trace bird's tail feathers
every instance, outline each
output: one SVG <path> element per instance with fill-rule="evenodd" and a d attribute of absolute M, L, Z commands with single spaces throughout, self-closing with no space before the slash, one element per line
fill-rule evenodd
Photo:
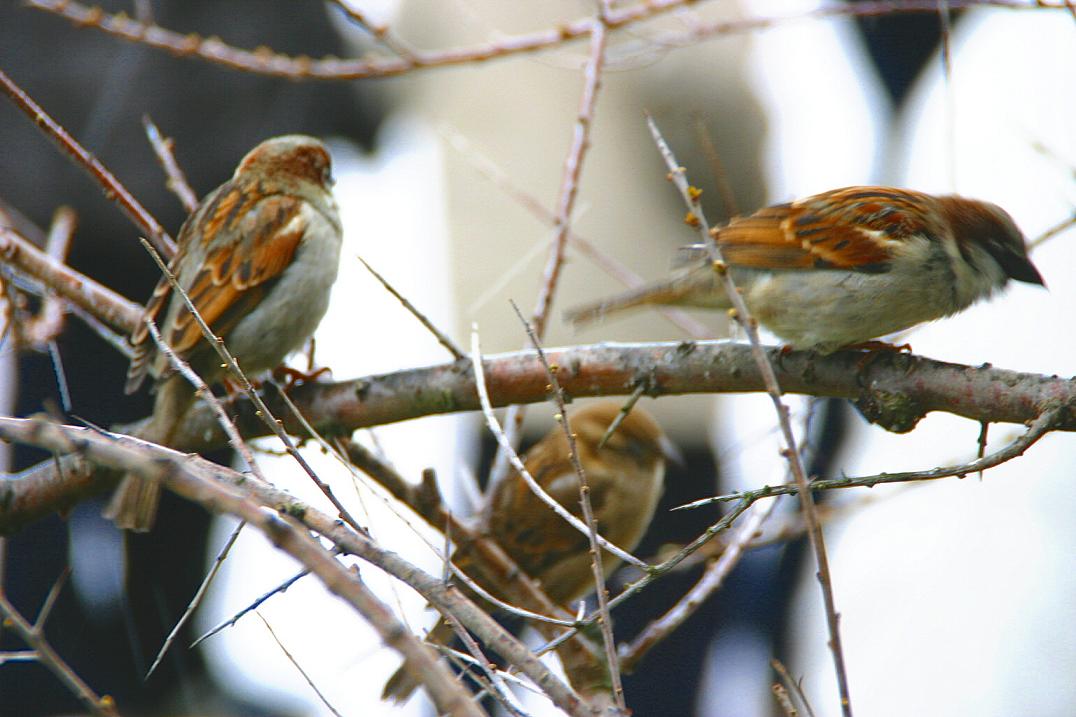
<path fill-rule="evenodd" d="M 599 301 L 571 308 L 564 313 L 566 321 L 576 326 L 581 326 L 603 318 L 607 315 L 639 307 L 661 305 L 715 307 L 725 301 L 723 291 L 715 285 L 715 275 L 708 265 L 680 272 L 669 278 L 635 288 Z"/>

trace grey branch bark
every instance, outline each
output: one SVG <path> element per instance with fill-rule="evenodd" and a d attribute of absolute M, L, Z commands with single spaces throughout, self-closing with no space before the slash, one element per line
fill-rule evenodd
<path fill-rule="evenodd" d="M 1076 379 L 1003 370 L 986 365 L 975 367 L 946 363 L 914 355 L 881 353 L 863 366 L 863 352 L 842 352 L 822 357 L 804 351 L 780 355 L 778 348 L 769 350 L 783 392 L 851 399 L 870 420 L 892 431 L 908 431 L 930 411 L 944 411 L 977 421 L 1023 423 L 1033 420 L 1048 406 L 1076 407 Z M 640 386 L 652 397 L 694 393 L 758 392 L 764 387 L 748 345 L 710 341 L 633 344 L 601 344 L 545 350 L 549 361 L 558 366 L 558 379 L 569 398 L 629 395 Z M 302 414 L 323 436 L 346 435 L 357 429 L 437 414 L 478 410 L 479 402 L 469 361 L 465 360 L 339 382 L 304 384 L 290 394 Z M 116 475 L 90 470 L 78 457 L 66 456 L 16 476 L 0 478 L 0 534 L 9 533 L 45 515 L 69 508 L 87 496 L 102 492 L 115 485 Z M 485 356 L 485 371 L 493 406 L 546 401 L 548 378 L 534 350 Z M 208 408 L 196 410 L 174 443 L 181 450 L 201 452 L 226 445 L 226 439 Z M 246 437 L 266 436 L 267 429 L 245 400 L 234 405 L 241 433 Z M 266 401 L 291 435 L 303 435 L 303 429 L 278 396 Z M 1070 408 L 1058 419 L 1055 430 L 1076 431 L 1076 412 Z"/>

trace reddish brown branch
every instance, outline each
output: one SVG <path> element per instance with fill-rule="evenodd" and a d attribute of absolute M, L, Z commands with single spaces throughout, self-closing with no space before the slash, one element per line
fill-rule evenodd
<path fill-rule="evenodd" d="M 69 0 L 24 0 L 28 6 L 62 16 L 77 25 L 94 28 L 121 39 L 146 45 L 180 57 L 192 57 L 233 69 L 289 79 L 344 80 L 400 75 L 414 70 L 470 63 L 534 52 L 561 46 L 591 34 L 596 18 L 588 17 L 562 23 L 553 28 L 505 38 L 484 45 L 428 51 L 410 49 L 404 57 L 364 59 L 315 58 L 284 55 L 266 47 L 246 50 L 229 45 L 219 38 L 180 33 L 121 14 L 109 14 L 100 9 Z M 776 26 L 792 20 L 844 16 L 854 17 L 904 13 L 936 13 L 938 0 L 880 0 L 852 5 L 839 4 L 795 16 L 754 18 L 702 25 L 683 35 L 672 36 L 662 41 L 668 44 L 686 43 L 714 35 L 745 33 Z M 695 4 L 695 0 L 643 0 L 631 6 L 609 10 L 605 25 L 611 30 L 635 25 L 661 14 Z M 1021 0 L 949 0 L 950 10 L 981 6 L 1030 10 L 1067 9 L 1062 2 L 1030 4 Z"/>
<path fill-rule="evenodd" d="M 175 244 L 169 235 L 143 206 L 137 201 L 110 171 L 106 168 L 12 80 L 0 70 L 0 88 L 23 112 L 67 153 L 100 184 L 107 199 L 117 202 L 127 215 L 148 237 L 159 251 L 170 259 L 175 254 Z"/>
<path fill-rule="evenodd" d="M 169 137 L 164 137 L 148 115 L 143 117 L 143 125 L 148 138 L 160 165 L 166 176 L 166 187 L 175 194 L 189 215 L 196 210 L 198 202 L 196 194 L 190 186 L 183 171 L 176 161 L 174 154 L 174 141 Z"/>

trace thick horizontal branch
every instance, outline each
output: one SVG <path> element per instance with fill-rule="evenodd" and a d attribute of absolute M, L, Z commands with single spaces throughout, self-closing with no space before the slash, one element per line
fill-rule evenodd
<path fill-rule="evenodd" d="M 1076 380 L 993 368 L 952 364 L 907 354 L 881 353 L 864 363 L 864 353 L 852 351 L 820 356 L 807 352 L 780 353 L 778 348 L 768 350 L 780 385 L 785 392 L 851 399 L 869 418 L 891 430 L 910 430 L 927 412 L 942 411 L 984 422 L 1027 423 L 1052 406 L 1065 406 L 1053 430 L 1076 431 Z M 545 350 L 568 397 L 630 395 L 640 386 L 652 397 L 700 393 L 758 392 L 765 388 L 749 347 L 737 343 L 711 341 L 589 345 Z M 363 428 L 438 414 L 478 410 L 479 402 L 469 361 L 465 360 L 333 383 L 315 383 L 296 387 L 290 396 L 303 414 L 322 435 L 342 435 Z M 0 535 L 112 487 L 117 479 L 90 471 L 75 458 L 66 457 L 19 476 L 0 478 Z M 495 406 L 548 401 L 548 377 L 534 350 L 487 356 L 483 362 L 491 399 Z M 209 409 L 201 406 L 184 425 L 174 444 L 184 450 L 201 452 L 226 445 L 227 440 Z M 265 436 L 268 429 L 245 400 L 233 405 L 240 431 L 247 437 Z M 304 435 L 304 430 L 279 396 L 266 401 L 291 435 Z"/>
<path fill-rule="evenodd" d="M 864 363 L 864 352 L 852 351 L 821 356 L 807 352 L 783 353 L 770 347 L 769 354 L 783 392 L 854 400 L 870 419 L 891 430 L 906 431 L 930 411 L 942 411 L 984 422 L 1024 423 L 1036 418 L 1047 404 L 1076 405 L 1076 380 L 999 369 L 952 364 L 907 354 L 879 353 Z M 749 346 L 724 341 L 635 343 L 606 343 L 544 350 L 550 362 L 557 366 L 557 378 L 569 398 L 628 395 L 641 385 L 651 397 L 704 393 L 758 392 L 765 389 Z M 436 414 L 479 410 L 479 402 L 468 360 L 338 382 L 299 386 L 291 395 L 299 409 L 320 432 L 334 434 Z M 548 401 L 548 378 L 535 350 L 485 356 L 484 369 L 494 407 Z M 209 413 L 201 411 L 186 424 L 181 443 L 186 450 L 199 450 L 224 444 Z M 244 435 L 259 435 L 263 429 L 247 406 L 239 404 L 239 422 Z M 268 405 L 292 433 L 301 434 L 301 428 L 271 399 Z M 1076 431 L 1076 416 L 1067 415 L 1057 430 Z"/>

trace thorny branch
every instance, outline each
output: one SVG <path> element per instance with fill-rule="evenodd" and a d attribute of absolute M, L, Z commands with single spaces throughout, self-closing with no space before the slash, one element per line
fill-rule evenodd
<path fill-rule="evenodd" d="M 360 557 L 411 586 L 442 611 L 451 615 L 535 682 L 558 707 L 574 717 L 589 717 L 590 710 L 575 692 L 546 667 L 526 647 L 460 593 L 378 545 L 367 536 L 297 500 L 285 492 L 208 461 L 117 434 L 53 424 L 35 419 L 0 418 L 0 437 L 63 454 L 71 454 L 100 465 L 134 472 L 145 479 L 158 480 L 172 491 L 215 512 L 233 514 L 266 533 L 269 540 L 311 569 L 331 590 L 349 602 L 378 629 L 386 643 L 400 650 L 411 663 L 420 666 L 437 707 L 451 714 L 473 714 L 459 709 L 457 690 L 464 691 L 416 638 L 326 550 L 306 534 L 306 528 L 320 534 L 335 544 L 341 552 Z"/>
<path fill-rule="evenodd" d="M 536 351 L 550 382 L 552 396 L 557 409 L 556 419 L 564 433 L 569 449 L 569 457 L 579 481 L 580 506 L 586 528 L 599 617 L 598 621 L 606 654 L 606 659 L 611 690 L 616 706 L 622 710 L 626 709 L 621 672 L 608 606 L 608 593 L 603 568 L 596 521 L 591 500 L 591 491 L 570 424 L 564 393 L 557 379 L 554 367 L 550 365 L 544 354 L 540 341 L 531 325 L 526 323 L 517 306 L 512 303 L 517 315 L 524 324 L 531 342 Z"/>
<path fill-rule="evenodd" d="M 0 583 L 0 617 L 5 628 L 15 633 L 31 650 L 23 659 L 38 662 L 52 672 L 68 690 L 78 698 L 91 713 L 104 717 L 119 717 L 112 698 L 107 696 L 98 696 L 74 671 L 53 648 L 44 633 L 44 628 L 52 606 L 57 598 L 67 575 L 66 571 L 52 588 L 37 618 L 32 623 L 25 618 L 7 598 Z M 0 562 L 3 558 L 3 551 L 0 549 Z"/>
<path fill-rule="evenodd" d="M 729 313 L 741 326 L 748 338 L 753 358 L 775 410 L 784 446 L 781 452 L 797 485 L 809 541 L 818 567 L 817 576 L 821 589 L 830 639 L 829 644 L 834 663 L 843 715 L 851 717 L 852 713 L 849 688 L 837 613 L 823 534 L 816 514 L 813 496 L 809 488 L 807 474 L 791 424 L 789 411 L 782 398 L 782 389 L 778 381 L 772 361 L 762 348 L 758 332 L 758 323 L 750 313 L 724 261 L 715 236 L 708 226 L 699 199 L 700 191 L 688 184 L 685 174 L 652 119 L 648 116 L 647 123 L 669 170 L 669 178 L 681 195 L 688 209 L 686 221 L 700 232 L 718 281 L 723 287 L 732 308 Z"/>

